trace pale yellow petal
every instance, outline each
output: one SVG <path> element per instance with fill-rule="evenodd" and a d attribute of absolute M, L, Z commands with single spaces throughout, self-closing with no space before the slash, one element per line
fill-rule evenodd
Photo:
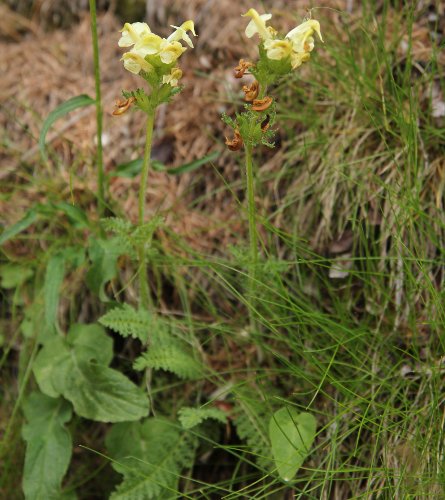
<path fill-rule="evenodd" d="M 260 15 L 255 9 L 252 8 L 243 15 L 243 17 L 251 17 L 252 19 L 246 28 L 245 33 L 248 38 L 253 37 L 257 32 L 263 40 L 272 38 L 271 32 L 267 29 L 266 25 L 266 21 L 270 20 L 273 15 L 269 13 Z"/>
<path fill-rule="evenodd" d="M 118 44 L 121 47 L 128 47 L 140 41 L 143 36 L 151 33 L 149 26 L 145 23 L 136 22 L 131 24 L 129 23 L 125 23 L 124 27 L 120 30 L 122 34 Z"/>

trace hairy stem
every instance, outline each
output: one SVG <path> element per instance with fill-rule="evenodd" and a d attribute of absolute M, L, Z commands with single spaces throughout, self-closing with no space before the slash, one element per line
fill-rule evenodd
<path fill-rule="evenodd" d="M 96 1 L 94 0 L 89 0 L 93 53 L 94 62 L 95 82 L 96 112 L 97 140 L 97 150 L 96 154 L 97 168 L 97 186 L 98 206 L 99 218 L 103 215 L 105 207 L 105 180 L 103 164 L 102 128 L 103 122 L 103 114 L 101 98 L 99 55 L 97 28 Z"/>
<path fill-rule="evenodd" d="M 139 191 L 139 201 L 138 222 L 140 226 L 144 223 L 145 215 L 145 197 L 150 166 L 150 158 L 151 154 L 153 133 L 155 114 L 155 109 L 153 109 L 147 114 L 146 133 L 146 137 L 144 154 Z M 151 306 L 151 299 L 149 291 L 147 273 L 147 263 L 145 251 L 145 245 L 143 242 L 139 249 L 139 275 L 140 297 L 140 305 L 147 309 Z"/>

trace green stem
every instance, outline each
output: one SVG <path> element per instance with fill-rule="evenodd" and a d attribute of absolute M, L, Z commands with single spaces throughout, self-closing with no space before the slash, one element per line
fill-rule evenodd
<path fill-rule="evenodd" d="M 97 151 L 96 155 L 97 165 L 97 173 L 98 205 L 99 217 L 103 216 L 105 205 L 105 180 L 103 162 L 102 131 L 103 119 L 103 114 L 101 98 L 99 55 L 97 28 L 96 1 L 94 0 L 89 0 L 89 4 L 91 21 L 91 28 L 93 47 L 94 68 L 95 76 L 96 113 L 97 135 Z"/>
<path fill-rule="evenodd" d="M 145 215 L 145 197 L 150 166 L 150 158 L 151 154 L 153 133 L 155 114 L 155 109 L 153 109 L 147 114 L 146 133 L 146 137 L 144 155 L 139 192 L 139 201 L 138 222 L 140 226 L 144 223 Z M 143 243 L 139 249 L 139 262 L 140 266 L 139 273 L 140 297 L 140 305 L 147 309 L 151 307 L 151 299 L 149 291 L 147 276 L 147 264 L 145 252 L 145 246 Z"/>
<path fill-rule="evenodd" d="M 253 298 L 255 287 L 255 278 L 258 259 L 258 241 L 256 223 L 255 195 L 254 188 L 254 181 L 252 155 L 252 146 L 245 144 L 245 156 L 246 174 L 247 188 L 248 210 L 249 232 L 250 260 L 248 280 L 248 291 L 252 301 L 252 306 L 249 311 L 251 326 L 254 327 L 253 312 Z"/>

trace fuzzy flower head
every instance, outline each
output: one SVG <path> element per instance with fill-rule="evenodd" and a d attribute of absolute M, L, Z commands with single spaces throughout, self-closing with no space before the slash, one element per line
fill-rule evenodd
<path fill-rule="evenodd" d="M 314 47 L 314 32 L 322 40 L 319 22 L 311 19 L 304 22 L 287 33 L 284 37 L 279 35 L 274 28 L 266 26 L 266 21 L 270 21 L 272 14 L 259 14 L 255 9 L 251 9 L 243 15 L 252 18 L 244 32 L 249 39 L 258 33 L 261 43 L 265 50 L 268 59 L 275 61 L 290 60 L 292 69 L 295 69 L 310 58 L 310 53 Z"/>
<path fill-rule="evenodd" d="M 145 74 L 158 73 L 165 84 L 165 76 L 171 74 L 172 67 L 187 48 L 179 42 L 184 41 L 189 47 L 193 47 L 192 41 L 187 32 L 191 32 L 196 37 L 193 21 L 189 20 L 178 27 L 172 26 L 176 30 L 167 38 L 163 38 L 151 32 L 149 26 L 145 23 L 126 23 L 121 31 L 121 37 L 118 43 L 119 47 L 133 47 L 129 51 L 124 54 L 122 58 L 125 69 L 135 74 L 139 74 L 142 70 Z M 177 78 L 167 78 L 169 84 L 177 84 Z M 180 76 L 178 72 L 175 74 Z"/>

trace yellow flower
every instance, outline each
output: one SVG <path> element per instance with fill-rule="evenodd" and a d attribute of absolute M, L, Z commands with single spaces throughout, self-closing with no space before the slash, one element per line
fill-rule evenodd
<path fill-rule="evenodd" d="M 124 26 L 120 31 L 122 34 L 118 44 L 121 47 L 129 47 L 140 41 L 143 36 L 147 34 L 151 33 L 149 26 L 145 23 L 138 22 L 130 24 L 126 22 Z"/>
<path fill-rule="evenodd" d="M 320 30 L 320 25 L 318 21 L 314 20 L 309 20 L 304 22 L 287 33 L 286 38 L 292 41 L 293 47 L 296 52 L 309 52 L 313 50 L 314 46 L 314 40 L 312 36 L 314 32 L 318 34 L 319 39 L 323 42 Z"/>
<path fill-rule="evenodd" d="M 173 87 L 177 86 L 179 81 L 183 74 L 181 69 L 179 68 L 172 68 L 172 69 L 169 75 L 164 75 L 163 78 L 163 83 L 165 84 L 169 84 Z"/>
<path fill-rule="evenodd" d="M 253 37 L 257 32 L 263 40 L 272 39 L 275 31 L 272 27 L 266 27 L 266 21 L 270 20 L 273 15 L 269 13 L 260 15 L 255 9 L 252 8 L 243 15 L 243 17 L 251 17 L 252 19 L 246 28 L 245 33 L 248 38 Z"/>
<path fill-rule="evenodd" d="M 146 61 L 144 57 L 135 52 L 131 51 L 124 54 L 121 60 L 123 60 L 125 69 L 135 74 L 139 74 L 141 70 L 142 70 L 148 73 L 153 70 L 153 66 Z"/>
<path fill-rule="evenodd" d="M 280 60 L 285 58 L 291 55 L 292 51 L 292 44 L 289 40 L 271 39 L 264 42 L 264 47 L 266 50 L 268 58 L 274 60 Z"/>
<path fill-rule="evenodd" d="M 284 39 L 271 38 L 264 40 L 264 46 L 268 58 L 274 60 L 279 60 L 284 59 L 290 56 L 293 70 L 298 67 L 303 63 L 310 59 L 310 53 L 314 47 L 314 39 L 312 35 L 316 32 L 322 42 L 319 22 L 315 20 L 308 20 L 293 29 L 286 35 Z"/>
<path fill-rule="evenodd" d="M 154 61 L 150 61 L 150 57 L 154 56 L 158 56 L 163 64 L 169 65 L 176 61 L 186 49 L 178 40 L 183 40 L 192 48 L 193 44 L 186 31 L 191 31 L 195 37 L 196 35 L 193 21 L 189 20 L 184 23 L 174 31 L 167 39 L 162 38 L 152 32 L 146 23 L 126 23 L 121 31 L 122 35 L 118 43 L 122 47 L 134 47 L 121 58 L 124 62 L 124 67 L 131 72 L 137 74 L 142 70 L 146 72 L 153 70 L 153 66 L 150 62 L 156 65 Z"/>
<path fill-rule="evenodd" d="M 188 35 L 186 31 L 191 31 L 195 37 L 197 36 L 194 28 L 194 21 L 188 20 L 179 27 L 172 25 L 170 26 L 177 29 L 166 39 L 169 41 L 176 41 L 183 40 L 192 48 L 194 47 L 192 41 Z"/>

